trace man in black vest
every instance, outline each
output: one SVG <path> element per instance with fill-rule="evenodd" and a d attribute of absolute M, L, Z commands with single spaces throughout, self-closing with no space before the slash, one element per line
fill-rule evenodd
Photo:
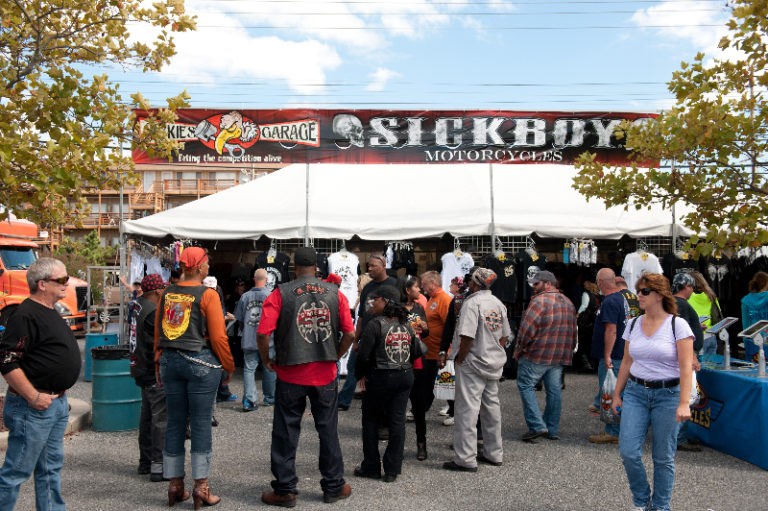
<path fill-rule="evenodd" d="M 295 457 L 307 396 L 310 401 L 312 414 L 319 437 L 320 449 L 319 465 L 322 476 L 321 485 L 326 503 L 332 503 L 350 496 L 352 487 L 343 480 L 344 467 L 337 429 L 337 361 L 353 341 L 354 330 L 347 300 L 336 285 L 321 280 L 315 277 L 317 255 L 312 247 L 301 247 L 296 250 L 294 260 L 296 279 L 278 286 L 264 302 L 257 340 L 260 355 L 267 369 L 277 373 L 271 448 L 271 469 L 275 478 L 271 483 L 273 490 L 262 492 L 262 501 L 267 504 L 284 507 L 295 507 L 298 479 L 295 469 Z M 275 358 L 269 358 L 269 336 L 274 331 Z M 339 342 L 339 332 L 344 333 Z"/>
<path fill-rule="evenodd" d="M 138 474 L 149 474 L 152 482 L 163 482 L 163 462 L 162 453 L 167 422 L 165 393 L 162 387 L 157 385 L 154 360 L 155 355 L 154 346 L 155 313 L 163 291 L 167 285 L 159 274 L 148 274 L 141 281 L 142 294 L 130 303 L 134 313 L 129 326 L 129 343 L 131 351 L 130 370 L 132 376 L 141 390 L 142 399 L 138 441 L 140 454 Z"/>

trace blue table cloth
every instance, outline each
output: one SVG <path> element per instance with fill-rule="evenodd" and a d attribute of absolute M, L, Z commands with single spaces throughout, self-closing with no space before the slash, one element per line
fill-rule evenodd
<path fill-rule="evenodd" d="M 757 378 L 757 368 L 742 370 L 723 370 L 703 367 L 697 374 L 701 398 L 698 404 L 692 407 L 692 417 L 689 425 L 688 434 L 710 447 L 754 464 L 764 469 L 768 469 L 768 378 Z"/>

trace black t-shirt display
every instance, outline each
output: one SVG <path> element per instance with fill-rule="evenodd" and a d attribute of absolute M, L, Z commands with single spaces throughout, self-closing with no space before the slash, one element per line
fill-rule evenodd
<path fill-rule="evenodd" d="M 80 350 L 72 331 L 56 310 L 45 306 L 28 298 L 22 302 L 8 320 L 7 327 L 0 343 L 0 372 L 4 375 L 15 369 L 20 368 L 35 388 L 55 392 L 60 392 L 68 389 L 76 383 L 81 367 Z"/>
<path fill-rule="evenodd" d="M 516 267 L 518 286 L 518 297 L 525 301 L 529 299 L 532 295 L 532 289 L 528 284 L 528 279 L 534 275 L 539 271 L 546 270 L 547 260 L 545 256 L 534 251 L 523 250 L 517 254 L 515 258 L 516 262 Z"/>
<path fill-rule="evenodd" d="M 266 287 L 271 291 L 278 285 L 290 280 L 288 273 L 290 258 L 285 254 L 281 252 L 276 252 L 273 259 L 270 259 L 269 252 L 263 252 L 257 256 L 256 269 L 262 268 L 266 270 L 268 274 Z"/>
<path fill-rule="evenodd" d="M 493 295 L 504 303 L 512 303 L 516 301 L 518 288 L 518 281 L 515 267 L 516 263 L 515 258 L 511 257 L 505 255 L 503 261 L 496 256 L 489 254 L 483 259 L 483 266 L 494 271 L 497 275 L 497 279 L 492 285 L 490 289 Z"/>

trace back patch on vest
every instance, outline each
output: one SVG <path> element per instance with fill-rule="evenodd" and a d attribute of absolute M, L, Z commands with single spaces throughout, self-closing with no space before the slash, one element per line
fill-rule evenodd
<path fill-rule="evenodd" d="M 301 304 L 296 317 L 298 332 L 307 343 L 316 343 L 321 344 L 331 338 L 332 331 L 331 324 L 331 312 L 328 304 L 320 299 L 315 301 Z"/>
<path fill-rule="evenodd" d="M 404 325 L 395 325 L 388 330 L 385 337 L 385 351 L 389 360 L 398 365 L 408 362 L 410 355 L 411 333 Z"/>
<path fill-rule="evenodd" d="M 192 305 L 195 301 L 195 297 L 187 294 L 169 293 L 165 295 L 164 312 L 161 323 L 163 332 L 166 338 L 170 340 L 174 340 L 178 338 L 188 329 L 191 315 Z"/>

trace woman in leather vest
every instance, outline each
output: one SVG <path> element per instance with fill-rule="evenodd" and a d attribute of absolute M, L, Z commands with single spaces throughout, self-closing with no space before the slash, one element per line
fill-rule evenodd
<path fill-rule="evenodd" d="M 353 471 L 356 476 L 378 479 L 382 477 L 382 463 L 385 482 L 394 482 L 401 471 L 405 437 L 405 415 L 413 379 L 412 361 L 427 351 L 410 326 L 408 312 L 402 305 L 400 292 L 393 286 L 383 285 L 369 295 L 373 300 L 372 310 L 376 317 L 367 324 L 360 338 L 357 361 L 355 372 L 358 379 L 366 378 L 366 392 L 363 399 L 362 412 L 363 462 Z M 386 450 L 382 460 L 378 447 L 378 427 L 383 421 L 390 432 Z"/>
<path fill-rule="evenodd" d="M 189 421 L 191 440 L 191 468 L 195 484 L 192 494 L 195 509 L 216 504 L 222 499 L 210 492 L 208 481 L 212 451 L 212 408 L 223 370 L 226 374 L 225 383 L 235 368 L 229 347 L 220 298 L 215 290 L 203 286 L 202 281 L 208 274 L 208 258 L 203 248 L 189 247 L 182 252 L 180 259 L 183 275 L 179 282 L 168 287 L 161 298 L 156 319 L 156 341 L 159 354 L 159 378 L 165 390 L 168 413 L 163 462 L 164 477 L 170 480 L 168 491 L 168 506 L 189 499 L 190 493 L 184 489 L 185 443 L 186 426 Z"/>

